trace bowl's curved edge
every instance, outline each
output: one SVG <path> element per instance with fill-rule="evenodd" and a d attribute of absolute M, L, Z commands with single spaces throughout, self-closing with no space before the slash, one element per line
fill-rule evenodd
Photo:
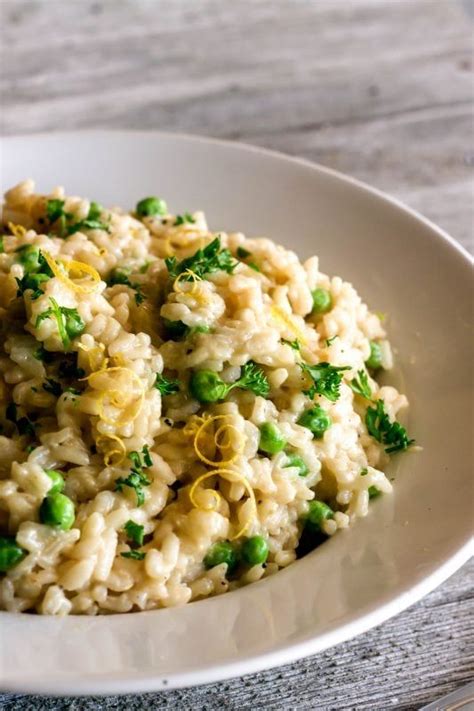
<path fill-rule="evenodd" d="M 11 693 L 38 694 L 54 696 L 117 695 L 145 693 L 170 690 L 218 682 L 239 676 L 260 672 L 279 666 L 295 662 L 302 658 L 324 651 L 331 647 L 349 640 L 374 628 L 410 607 L 443 583 L 466 563 L 474 554 L 474 537 L 470 537 L 462 547 L 441 566 L 423 580 L 386 603 L 337 629 L 306 641 L 271 652 L 250 657 L 244 661 L 230 662 L 218 667 L 214 666 L 196 671 L 179 674 L 150 676 L 136 676 L 133 680 L 112 676 L 90 679 L 83 683 L 69 677 L 57 678 L 43 684 L 36 682 L 6 683 L 3 687 L 3 691 Z"/>

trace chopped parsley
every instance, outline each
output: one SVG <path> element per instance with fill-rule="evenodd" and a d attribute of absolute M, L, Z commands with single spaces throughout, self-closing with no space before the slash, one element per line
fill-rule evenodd
<path fill-rule="evenodd" d="M 53 297 L 49 297 L 51 307 L 38 315 L 35 324 L 36 329 L 45 318 L 54 318 L 57 324 L 58 332 L 65 349 L 66 350 L 70 347 L 71 339 L 79 335 L 83 332 L 85 325 L 77 310 L 77 309 L 60 306 Z"/>
<path fill-rule="evenodd" d="M 54 354 L 48 351 L 41 345 L 33 352 L 33 357 L 38 360 L 47 363 L 51 363 L 54 359 Z"/>
<path fill-rule="evenodd" d="M 48 219 L 50 223 L 56 222 L 59 218 L 64 217 L 70 217 L 70 213 L 65 213 L 64 209 L 65 201 L 60 199 L 49 199 L 46 204 L 46 214 Z"/>
<path fill-rule="evenodd" d="M 353 378 L 349 384 L 354 393 L 355 393 L 366 399 L 370 400 L 372 396 L 372 393 L 367 374 L 364 370 L 357 370 L 357 378 Z"/>
<path fill-rule="evenodd" d="M 88 213 L 86 218 L 75 223 L 70 224 L 74 216 L 64 210 L 65 201 L 58 199 L 52 199 L 47 201 L 46 206 L 46 214 L 51 224 L 57 223 L 60 236 L 66 237 L 84 229 L 98 229 L 109 232 L 108 225 L 103 222 L 99 219 L 103 208 L 96 202 L 91 202 Z"/>
<path fill-rule="evenodd" d="M 125 558 L 137 560 L 142 560 L 144 559 L 146 554 L 145 553 L 137 550 L 129 550 L 131 551 L 123 552 L 122 551 L 121 556 Z"/>
<path fill-rule="evenodd" d="M 4 253 L 5 252 L 4 241 L 4 236 L 0 236 L 0 253 Z"/>
<path fill-rule="evenodd" d="M 191 395 L 197 400 L 202 403 L 218 402 L 226 398 L 230 391 L 235 388 L 239 388 L 251 391 L 256 395 L 267 397 L 270 387 L 266 376 L 263 370 L 256 365 L 252 360 L 242 366 L 240 378 L 234 382 L 229 384 L 222 380 L 217 372 L 210 370 L 202 370 L 194 372 L 191 377 L 189 384 Z"/>
<path fill-rule="evenodd" d="M 28 288 L 32 290 L 31 299 L 35 300 L 43 294 L 43 292 L 40 286 L 54 275 L 42 253 L 39 251 L 29 249 L 21 252 L 24 258 L 20 257 L 24 267 L 24 276 L 20 279 L 16 278 L 18 288 L 17 292 L 17 296 L 22 296 Z"/>
<path fill-rule="evenodd" d="M 188 330 L 187 334 L 189 337 L 193 336 L 197 334 L 208 333 L 211 331 L 210 327 L 206 325 L 199 325 L 197 326 L 189 327 Z"/>
<path fill-rule="evenodd" d="M 281 339 L 281 342 L 289 346 L 293 349 L 297 351 L 301 351 L 301 345 L 298 339 L 296 339 L 292 341 L 285 339 Z"/>
<path fill-rule="evenodd" d="M 174 393 L 179 392 L 179 380 L 171 380 L 167 378 L 161 374 L 156 374 L 156 379 L 154 385 L 155 388 L 158 389 L 161 395 L 169 395 Z"/>
<path fill-rule="evenodd" d="M 328 347 L 333 343 L 336 338 L 338 338 L 338 335 L 336 335 L 330 338 L 325 341 L 327 347 Z"/>
<path fill-rule="evenodd" d="M 377 400 L 374 407 L 369 406 L 366 413 L 365 421 L 369 434 L 382 444 L 386 445 L 385 452 L 390 453 L 405 450 L 416 441 L 413 439 L 409 439 L 405 428 L 397 421 L 390 421 L 388 414 L 386 413 L 383 400 Z"/>
<path fill-rule="evenodd" d="M 166 264 L 170 277 L 175 278 L 185 272 L 193 272 L 194 275 L 201 278 L 207 274 L 216 272 L 221 270 L 231 274 L 238 264 L 234 259 L 228 249 L 221 248 L 220 238 L 216 237 L 215 239 L 203 248 L 198 249 L 195 254 L 179 262 L 174 256 L 165 259 Z M 192 280 L 192 275 L 185 275 L 185 280 Z"/>
<path fill-rule="evenodd" d="M 190 214 L 190 213 L 186 212 L 182 215 L 177 215 L 175 219 L 174 225 L 177 226 L 184 225 L 182 224 L 189 223 L 194 224 L 196 221 L 194 217 Z"/>
<path fill-rule="evenodd" d="M 86 375 L 85 370 L 77 366 L 77 354 L 74 354 L 74 360 L 66 359 L 61 361 L 58 372 L 60 377 L 67 379 L 81 379 Z"/>
<path fill-rule="evenodd" d="M 120 477 L 115 482 L 115 491 L 122 491 L 124 486 L 134 489 L 137 501 L 137 506 L 142 506 L 145 500 L 143 486 L 149 486 L 151 483 L 143 470 L 152 465 L 152 461 L 148 449 L 148 447 L 144 446 L 141 453 L 135 452 L 130 452 L 128 456 L 132 463 L 130 473 L 126 478 Z"/>
<path fill-rule="evenodd" d="M 323 396 L 334 403 L 340 397 L 340 385 L 342 381 L 342 372 L 352 369 L 348 366 L 340 367 L 333 366 L 326 362 L 323 362 L 316 365 L 309 365 L 305 363 L 300 363 L 301 369 L 312 378 L 313 384 L 305 393 L 311 398 L 318 394 Z"/>
<path fill-rule="evenodd" d="M 43 390 L 54 395 L 55 397 L 59 397 L 62 393 L 62 388 L 60 383 L 51 378 L 47 378 L 45 382 L 42 385 Z"/>
<path fill-rule="evenodd" d="M 135 291 L 134 298 L 137 306 L 141 304 L 145 299 L 142 289 L 141 285 L 135 282 L 131 282 L 129 277 L 130 271 L 123 269 L 116 269 L 112 274 L 108 281 L 108 285 L 111 286 L 118 284 L 126 285 Z"/>
<path fill-rule="evenodd" d="M 244 259 L 250 256 L 252 256 L 252 253 L 244 248 L 240 246 L 237 249 L 236 253 L 238 258 L 240 259 Z"/>
<path fill-rule="evenodd" d="M 24 435 L 35 436 L 35 426 L 31 420 L 26 416 L 18 418 L 17 413 L 17 407 L 15 403 L 10 403 L 7 407 L 5 413 L 5 418 L 15 424 L 20 435 Z"/>
<path fill-rule="evenodd" d="M 136 523 L 132 520 L 128 520 L 124 527 L 127 536 L 135 545 L 139 546 L 143 545 L 144 535 L 144 526 Z"/>

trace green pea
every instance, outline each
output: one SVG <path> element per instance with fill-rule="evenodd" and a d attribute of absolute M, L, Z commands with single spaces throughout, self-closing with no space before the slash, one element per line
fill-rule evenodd
<path fill-rule="evenodd" d="M 221 541 L 214 544 L 207 553 L 203 561 L 206 568 L 211 568 L 223 563 L 226 563 L 228 572 L 232 572 L 238 564 L 238 558 L 235 550 L 231 543 L 227 541 Z"/>
<path fill-rule="evenodd" d="M 375 486 L 374 487 L 373 485 L 368 488 L 369 499 L 372 499 L 377 497 L 380 496 L 382 492 Z"/>
<path fill-rule="evenodd" d="M 314 438 L 320 439 L 331 425 L 332 421 L 328 413 L 319 405 L 315 405 L 315 406 L 303 412 L 297 421 L 298 424 L 310 430 L 313 434 Z"/>
<path fill-rule="evenodd" d="M 50 469 L 49 470 L 45 470 L 45 472 L 52 481 L 52 485 L 48 491 L 48 495 L 58 493 L 62 491 L 65 483 L 62 475 L 59 471 Z"/>
<path fill-rule="evenodd" d="M 365 362 L 366 366 L 372 370 L 376 370 L 380 368 L 382 364 L 382 353 L 380 345 L 375 341 L 370 341 L 370 354 L 369 358 Z"/>
<path fill-rule="evenodd" d="M 243 560 L 250 565 L 256 565 L 265 563 L 269 553 L 267 541 L 261 535 L 256 535 L 246 540 L 242 546 L 241 553 Z"/>
<path fill-rule="evenodd" d="M 71 309 L 66 312 L 65 319 L 65 327 L 68 335 L 71 339 L 80 335 L 84 331 L 85 327 L 85 323 L 80 316 L 77 311 Z"/>
<path fill-rule="evenodd" d="M 41 505 L 39 512 L 40 519 L 42 523 L 65 530 L 69 530 L 73 525 L 75 518 L 75 510 L 74 503 L 65 495 L 61 493 L 55 493 L 45 497 Z"/>
<path fill-rule="evenodd" d="M 328 312 L 332 307 L 332 299 L 329 291 L 325 289 L 321 288 L 317 288 L 312 291 L 313 305 L 312 313 L 321 314 Z"/>
<path fill-rule="evenodd" d="M 20 263 L 24 265 L 25 273 L 38 271 L 41 267 L 39 260 L 40 251 L 39 248 L 33 245 L 27 245 L 21 249 L 19 255 L 19 259 Z"/>
<path fill-rule="evenodd" d="M 212 403 L 224 399 L 228 391 L 228 386 L 222 380 L 216 372 L 209 370 L 200 370 L 192 374 L 189 385 L 190 392 L 195 399 L 202 403 Z"/>
<path fill-rule="evenodd" d="M 156 197 L 148 197 L 139 201 L 136 206 L 136 211 L 138 216 L 142 217 L 146 216 L 161 215 L 167 215 L 167 207 L 166 203 L 163 199 Z"/>
<path fill-rule="evenodd" d="M 333 510 L 325 503 L 317 500 L 309 501 L 309 506 L 308 513 L 306 517 L 306 521 L 310 528 L 317 530 L 321 529 L 321 525 L 324 520 L 333 518 L 334 514 Z"/>
<path fill-rule="evenodd" d="M 284 468 L 292 467 L 297 469 L 298 475 L 302 477 L 307 476 L 309 469 L 303 458 L 299 455 L 295 453 L 290 453 L 286 455 L 288 463 L 284 465 Z"/>
<path fill-rule="evenodd" d="M 260 434 L 259 449 L 264 452 L 273 455 L 283 450 L 286 445 L 286 441 L 277 426 L 271 422 L 266 422 L 260 425 Z"/>
<path fill-rule="evenodd" d="M 172 321 L 167 319 L 163 319 L 163 323 L 166 331 L 166 336 L 171 340 L 178 340 L 182 338 L 188 331 L 188 326 L 181 321 Z"/>
<path fill-rule="evenodd" d="M 0 537 L 0 572 L 6 572 L 20 562 L 25 557 L 26 553 L 21 547 L 19 547 L 13 537 Z"/>

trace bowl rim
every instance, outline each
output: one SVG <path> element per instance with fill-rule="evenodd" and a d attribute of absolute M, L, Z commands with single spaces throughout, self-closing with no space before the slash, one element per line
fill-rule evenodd
<path fill-rule="evenodd" d="M 272 668 L 284 664 L 292 663 L 303 657 L 317 653 L 348 640 L 378 625 L 411 606 L 440 585 L 466 563 L 474 554 L 474 535 L 468 533 L 463 543 L 427 576 L 381 604 L 373 604 L 371 608 L 342 625 L 298 643 L 288 644 L 281 648 L 248 656 L 244 660 L 229 661 L 219 665 L 205 665 L 196 670 L 152 675 L 148 672 L 142 675 L 133 672 L 129 677 L 106 674 L 88 678 L 83 681 L 78 677 L 50 676 L 42 681 L 38 678 L 6 681 L 4 691 L 19 693 L 37 693 L 59 696 L 140 693 L 186 687 L 219 681 Z M 225 148 L 272 158 L 286 164 L 290 163 L 302 166 L 323 176 L 330 176 L 350 187 L 355 188 L 403 212 L 428 229 L 441 241 L 446 243 L 472 266 L 474 259 L 465 248 L 445 231 L 416 210 L 406 205 L 400 200 L 356 178 L 307 159 L 246 143 L 187 133 L 149 130 L 105 129 L 86 128 L 66 131 L 48 131 L 0 136 L 0 146 L 18 141 L 63 140 L 73 137 L 93 138 L 98 139 L 120 134 L 129 139 L 148 136 Z M 6 616 L 23 617 L 23 613 L 0 612 L 0 620 Z M 86 618 L 74 614 L 73 619 L 78 623 Z M 139 614 L 156 614 L 156 610 Z M 117 617 L 130 616 L 124 613 Z"/>

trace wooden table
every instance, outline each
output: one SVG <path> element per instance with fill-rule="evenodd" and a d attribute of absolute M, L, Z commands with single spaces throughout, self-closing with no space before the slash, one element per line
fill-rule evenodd
<path fill-rule="evenodd" d="M 472 248 L 472 91 L 471 22 L 474 7 L 470 0 L 73 0 L 0 0 L 2 42 L 1 103 L 0 119 L 3 134 L 95 127 L 157 129 L 203 134 L 249 142 L 308 158 L 356 176 L 397 196 L 445 228 L 466 247 Z M 227 682 L 187 690 L 135 697 L 67 701 L 13 696 L 0 697 L 0 707 L 6 710 L 101 709 L 416 709 L 468 681 L 474 672 L 472 587 L 474 568 L 472 562 L 421 602 L 380 627 L 324 653 L 281 668 Z"/>

